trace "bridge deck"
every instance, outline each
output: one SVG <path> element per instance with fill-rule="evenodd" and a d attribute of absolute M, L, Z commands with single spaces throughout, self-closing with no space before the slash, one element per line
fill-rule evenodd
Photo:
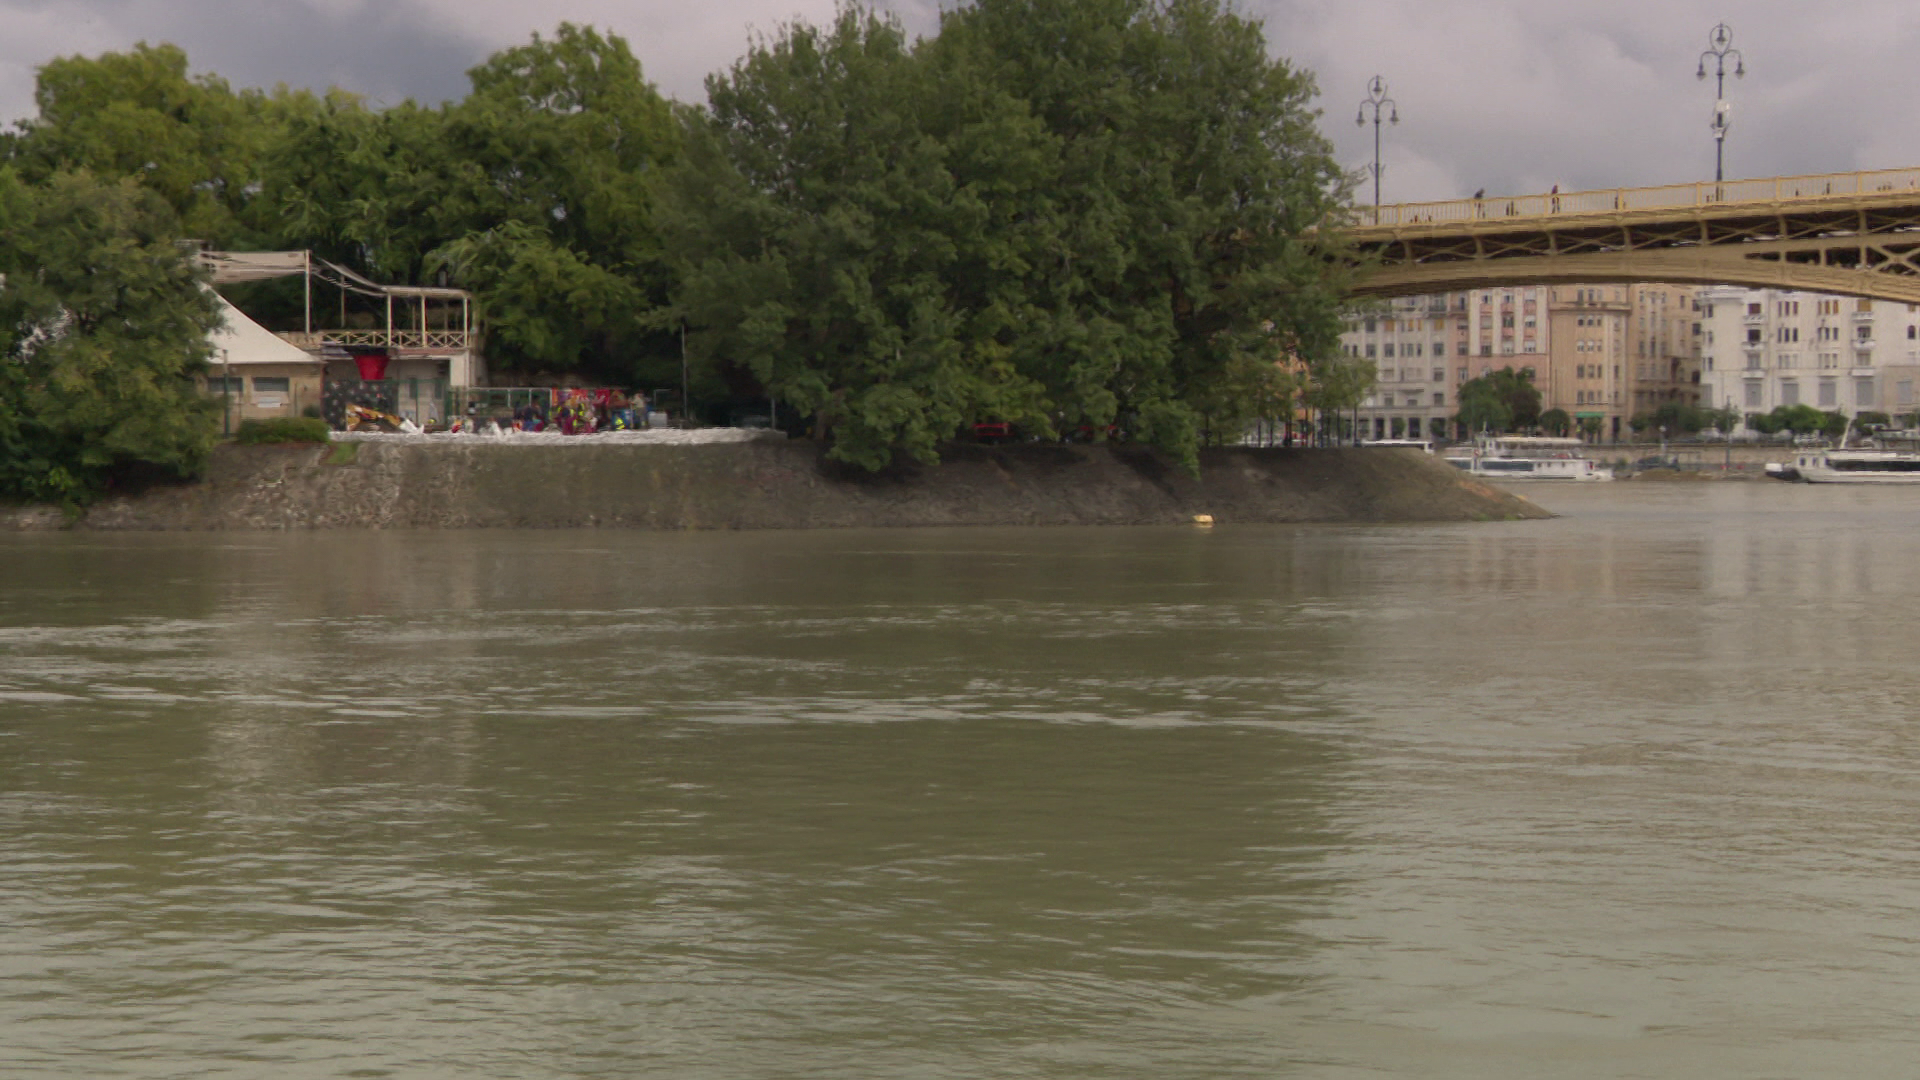
<path fill-rule="evenodd" d="M 1671 218 L 1675 212 L 1744 214 L 1769 209 L 1800 211 L 1821 208 L 1843 209 L 1889 201 L 1900 203 L 1920 202 L 1920 169 L 1903 169 L 1595 190 L 1356 207 L 1353 238 L 1378 241 L 1410 226 L 1486 225 L 1498 228 L 1536 228 L 1618 220 L 1620 215 L 1647 212 L 1661 218 Z"/>
<path fill-rule="evenodd" d="M 1348 236 L 1365 260 L 1356 291 L 1375 295 L 1455 289 L 1528 282 L 1647 281 L 1738 284 L 1803 289 L 1920 302 L 1920 168 L 1453 200 L 1356 208 Z"/>

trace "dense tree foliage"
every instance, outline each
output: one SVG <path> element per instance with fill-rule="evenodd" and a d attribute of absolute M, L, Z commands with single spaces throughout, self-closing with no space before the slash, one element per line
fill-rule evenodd
<path fill-rule="evenodd" d="M 924 460 L 969 420 L 1011 420 L 1036 433 L 1115 424 L 1191 460 L 1209 403 L 1241 407 L 1270 394 L 1274 365 L 1292 356 L 1325 363 L 1337 355 L 1339 286 L 1305 230 L 1334 220 L 1340 180 L 1306 107 L 1311 80 L 1269 57 L 1257 27 L 1210 0 L 987 0 L 946 13 L 938 37 L 910 45 L 895 22 L 849 6 L 830 27 L 791 26 L 709 83 L 710 109 L 692 119 L 687 157 L 669 180 L 661 227 L 682 279 L 678 302 L 702 359 L 741 366 L 776 397 L 814 415 L 841 458 L 877 468 L 899 451 Z"/>
<path fill-rule="evenodd" d="M 100 181 L 86 173 L 58 172 L 29 187 L 8 170 L 0 173 L 0 403 L 0 495 L 77 504 L 97 496 L 116 476 L 138 471 L 190 476 L 200 468 L 218 430 L 214 404 L 196 389 L 192 376 L 204 369 L 217 308 L 176 241 L 178 221 L 161 198 L 130 180 Z"/>
<path fill-rule="evenodd" d="M 1747 417 L 1747 425 L 1754 430 L 1767 435 L 1786 433 L 1797 435 L 1823 434 L 1830 437 L 1839 437 L 1848 426 L 1849 419 L 1845 414 L 1835 411 L 1822 411 L 1813 406 L 1802 403 L 1777 407 L 1768 414 L 1752 414 Z"/>
<path fill-rule="evenodd" d="M 108 257 L 100 282 L 160 272 L 152 255 L 183 235 L 230 247 L 306 248 L 379 282 L 463 285 L 478 294 L 491 364 L 645 387 L 676 381 L 686 340 L 697 380 L 717 396 L 777 398 L 848 461 L 877 469 L 901 455 L 925 461 L 975 421 L 1008 421 L 1035 435 L 1125 431 L 1191 462 L 1202 439 L 1235 436 L 1253 419 L 1290 419 L 1297 402 L 1336 411 L 1356 405 L 1372 386 L 1372 364 L 1340 356 L 1344 284 L 1336 249 L 1347 188 L 1315 126 L 1310 76 L 1270 57 L 1259 27 L 1219 0 L 981 0 L 946 11 L 936 36 L 911 41 L 896 21 L 853 4 L 824 26 L 795 23 L 760 41 L 709 85 L 707 106 L 677 108 L 654 91 L 624 40 L 567 24 L 474 67 L 464 100 L 375 108 L 347 91 L 235 91 L 168 44 L 48 62 L 40 71 L 38 114 L 0 144 L 11 172 L 8 222 L 71 220 L 129 231 L 120 249 L 100 235 L 9 229 L 11 258 L 47 258 L 45 273 L 15 291 L 17 356 L 78 363 L 87 342 L 147 321 L 144 299 L 186 287 L 172 277 L 127 292 L 124 321 L 106 313 L 54 345 L 17 328 L 73 308 L 53 268 Z M 167 402 L 192 362 L 179 342 L 128 338 L 127 364 Z M 190 470 L 198 435 L 152 460 Z M 181 397 L 168 422 L 197 432 L 198 413 Z M 203 309 L 184 301 L 177 330 Z"/>
<path fill-rule="evenodd" d="M 1714 417 L 1712 413 L 1689 403 L 1677 401 L 1662 402 L 1653 412 L 1638 414 L 1631 418 L 1630 427 L 1637 433 L 1657 433 L 1663 428 L 1668 436 L 1694 434 L 1714 424 Z"/>
<path fill-rule="evenodd" d="M 1458 393 L 1459 407 L 1455 420 L 1470 432 L 1499 432 L 1531 430 L 1540 424 L 1542 396 L 1533 384 L 1531 371 L 1507 367 L 1472 379 L 1462 384 Z"/>
<path fill-rule="evenodd" d="M 141 44 L 126 53 L 107 53 L 98 58 L 71 57 L 52 60 L 40 69 L 36 89 L 37 117 L 23 122 L 12 154 L 21 176 L 30 183 L 45 182 L 57 172 L 85 169 L 100 177 L 129 177 L 167 201 L 186 235 L 227 244 L 246 234 L 242 219 L 257 188 L 259 159 L 271 133 L 266 97 L 256 92 L 235 93 L 217 76 L 188 77 L 188 56 L 176 46 Z"/>
<path fill-rule="evenodd" d="M 469 73 L 474 89 L 462 102 L 431 110 L 409 102 L 377 113 L 348 93 L 281 95 L 270 110 L 281 131 L 262 160 L 261 216 L 281 223 L 274 245 L 307 248 L 380 281 L 424 283 L 446 277 L 477 292 L 485 312 L 490 360 L 521 370 L 580 371 L 599 379 L 630 382 L 672 285 L 654 236 L 652 174 L 675 157 L 680 132 L 668 105 L 647 82 L 624 40 L 563 23 L 553 37 L 503 51 Z"/>

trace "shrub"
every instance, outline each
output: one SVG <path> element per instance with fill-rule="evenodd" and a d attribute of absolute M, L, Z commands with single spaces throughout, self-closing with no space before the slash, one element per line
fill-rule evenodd
<path fill-rule="evenodd" d="M 242 421 L 236 434 L 235 441 L 242 444 L 259 444 L 301 442 L 330 443 L 330 429 L 322 419 L 302 417 Z"/>

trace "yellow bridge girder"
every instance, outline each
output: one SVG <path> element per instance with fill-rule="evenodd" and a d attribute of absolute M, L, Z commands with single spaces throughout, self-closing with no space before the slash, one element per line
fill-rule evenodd
<path fill-rule="evenodd" d="M 1357 208 L 1347 235 L 1362 259 L 1354 290 L 1361 296 L 1391 296 L 1531 283 L 1668 282 L 1796 289 L 1920 304 L 1920 168 L 1458 200 Z"/>

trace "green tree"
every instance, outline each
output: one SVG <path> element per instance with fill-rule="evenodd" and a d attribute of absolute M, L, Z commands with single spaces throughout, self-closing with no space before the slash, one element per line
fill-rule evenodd
<path fill-rule="evenodd" d="M 1831 414 L 1825 413 L 1812 406 L 1802 403 L 1777 407 L 1751 426 L 1764 434 L 1774 434 L 1785 431 L 1797 435 L 1809 435 L 1823 432 L 1829 427 Z M 1846 419 L 1841 417 L 1843 425 Z"/>
<path fill-rule="evenodd" d="M 1677 401 L 1667 401 L 1657 407 L 1651 415 L 1651 426 L 1655 428 L 1664 427 L 1669 436 L 1681 434 L 1695 434 L 1711 424 L 1712 418 L 1708 413 L 1689 403 Z"/>
<path fill-rule="evenodd" d="M 677 306 L 695 329 L 695 354 L 816 415 L 838 458 L 877 468 L 901 453 L 926 461 L 961 424 L 983 417 L 1018 421 L 1034 430 L 1123 422 L 1142 438 L 1193 462 L 1204 408 L 1244 371 L 1294 355 L 1319 364 L 1337 352 L 1341 283 L 1306 230 L 1335 221 L 1340 178 L 1307 110 L 1311 82 L 1268 57 L 1256 26 L 1204 0 L 987 0 L 946 14 L 938 38 L 911 47 L 895 22 L 846 6 L 829 28 L 792 25 L 709 84 L 710 110 L 690 117 L 689 155 L 668 189 L 663 227 L 682 279 Z"/>
<path fill-rule="evenodd" d="M 1455 421 L 1473 432 L 1490 431 L 1528 430 L 1538 425 L 1541 419 L 1541 394 L 1533 385 L 1531 372 L 1507 367 L 1462 383 L 1458 395 L 1460 408 Z"/>
<path fill-rule="evenodd" d="M 1543 432 L 1551 436 L 1566 437 L 1573 428 L 1573 419 L 1565 410 L 1554 408 L 1542 412 L 1539 419 L 1539 426 Z"/>
<path fill-rule="evenodd" d="M 652 176 L 678 155 L 679 129 L 668 104 L 647 81 L 623 38 L 562 22 L 553 37 L 502 51 L 471 71 L 472 93 L 446 113 L 440 143 L 452 172 L 438 201 L 442 235 L 451 237 L 428 256 L 429 269 L 442 264 L 479 294 L 487 310 L 490 354 L 514 366 L 590 370 L 632 378 L 631 362 L 668 299 L 671 280 L 654 228 Z"/>
<path fill-rule="evenodd" d="M 189 77 L 187 55 L 175 45 L 142 43 L 127 52 L 55 59 L 39 68 L 35 97 L 39 115 L 23 122 L 12 156 L 26 181 L 44 182 L 57 172 L 85 169 L 100 177 L 130 177 L 165 200 L 178 216 L 185 235 L 224 244 L 237 240 L 243 231 L 242 218 L 257 188 L 259 158 L 269 136 L 259 92 L 235 93 L 217 76 Z"/>
<path fill-rule="evenodd" d="M 1723 434 L 1731 435 L 1743 419 L 1741 412 L 1730 404 L 1719 408 L 1702 410 L 1701 414 L 1711 426 Z"/>
<path fill-rule="evenodd" d="M 1309 366 L 1304 402 L 1323 417 L 1337 417 L 1357 407 L 1371 391 L 1377 382 L 1378 372 L 1376 363 L 1369 359 L 1342 356 L 1335 354 Z M 1336 429 L 1322 426 L 1330 432 Z"/>
<path fill-rule="evenodd" d="M 198 472 L 217 435 L 216 408 L 196 387 L 192 377 L 205 368 L 217 308 L 177 241 L 178 221 L 160 197 L 129 179 L 102 182 L 85 173 L 57 173 L 33 188 L 0 171 L 0 351 L 0 494 L 79 505 L 99 495 L 115 477 L 140 472 L 185 476 Z"/>
<path fill-rule="evenodd" d="M 439 109 L 408 102 L 376 112 L 347 92 L 276 94 L 265 106 L 276 140 L 264 158 L 261 203 L 281 225 L 275 243 L 312 249 L 379 282 L 427 283 L 445 276 L 477 293 L 485 319 L 490 360 L 511 368 L 580 372 L 625 383 L 659 376 L 636 368 L 639 358 L 671 352 L 658 327 L 672 280 L 653 227 L 654 176 L 677 157 L 680 129 L 667 102 L 649 85 L 624 39 L 563 22 L 553 36 L 501 51 L 469 72 L 473 91 L 462 101 Z"/>

